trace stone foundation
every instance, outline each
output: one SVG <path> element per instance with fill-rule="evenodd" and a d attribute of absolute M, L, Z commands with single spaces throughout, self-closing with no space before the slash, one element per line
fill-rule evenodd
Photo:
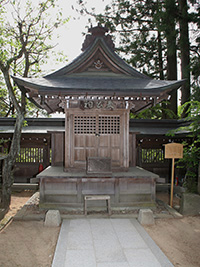
<path fill-rule="evenodd" d="M 63 171 L 61 167 L 50 167 L 37 176 L 40 180 L 40 208 L 65 209 L 83 208 L 83 202 L 84 195 L 88 195 L 93 194 L 98 195 L 109 195 L 111 199 L 111 208 L 118 207 L 140 207 L 155 206 L 155 183 L 157 175 L 137 167 L 130 168 L 128 172 L 114 173 L 109 177 L 104 177 L 100 175 L 87 175 L 83 173 L 67 173 Z M 104 207 L 106 203 L 99 201 L 93 201 L 88 205 L 91 207 Z"/>

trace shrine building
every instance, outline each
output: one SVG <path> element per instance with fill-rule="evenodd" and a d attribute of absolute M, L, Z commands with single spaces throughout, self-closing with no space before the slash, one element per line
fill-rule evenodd
<path fill-rule="evenodd" d="M 155 80 L 137 71 L 130 66 L 115 53 L 113 41 L 106 28 L 99 25 L 89 29 L 89 33 L 86 37 L 82 47 L 82 53 L 69 64 L 61 69 L 41 78 L 32 78 L 12 77 L 20 89 L 26 93 L 28 98 L 37 106 L 48 111 L 48 113 L 61 112 L 65 113 L 65 131 L 56 130 L 51 132 L 51 165 L 37 176 L 40 180 L 40 208 L 56 208 L 60 209 L 83 208 L 83 195 L 92 194 L 100 195 L 105 193 L 111 197 L 111 207 L 127 207 L 149 205 L 155 205 L 155 182 L 159 176 L 136 166 L 135 149 L 136 132 L 129 135 L 129 119 L 130 111 L 136 113 L 145 108 L 152 106 L 161 101 L 169 98 L 169 94 L 181 86 L 183 81 L 177 81 Z M 99 201 L 90 205 L 102 205 Z"/>

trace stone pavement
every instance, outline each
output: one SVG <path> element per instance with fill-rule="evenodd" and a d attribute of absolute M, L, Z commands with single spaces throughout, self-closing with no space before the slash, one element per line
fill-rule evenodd
<path fill-rule="evenodd" d="M 167 258 L 142 227 L 136 219 L 120 218 L 121 219 L 115 218 L 84 218 L 82 219 L 68 219 L 63 220 L 59 237 L 52 265 L 52 267 L 135 267 L 144 267 L 173 266 Z"/>

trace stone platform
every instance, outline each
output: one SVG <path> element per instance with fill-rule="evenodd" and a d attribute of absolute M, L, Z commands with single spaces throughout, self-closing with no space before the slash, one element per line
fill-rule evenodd
<path fill-rule="evenodd" d="M 79 208 L 83 209 L 83 201 L 84 195 L 101 195 L 109 195 L 111 199 L 111 208 L 143 207 L 154 206 L 155 204 L 155 186 L 158 175 L 145 170 L 139 167 L 132 167 L 126 172 L 114 172 L 109 176 L 97 174 L 89 175 L 83 172 L 75 173 L 64 172 L 62 167 L 52 167 L 50 166 L 37 176 L 40 180 L 40 208 L 51 209 L 70 209 Z M 105 207 L 105 203 L 102 201 L 91 201 L 89 208 L 98 207 Z"/>

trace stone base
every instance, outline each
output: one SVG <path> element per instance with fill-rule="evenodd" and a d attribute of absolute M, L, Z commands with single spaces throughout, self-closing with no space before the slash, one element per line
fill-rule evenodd
<path fill-rule="evenodd" d="M 152 210 L 148 209 L 140 209 L 139 213 L 138 220 L 142 225 L 150 225 L 155 224 L 155 223 Z"/>
<path fill-rule="evenodd" d="M 56 227 L 60 226 L 61 222 L 61 218 L 59 210 L 50 210 L 46 213 L 44 225 L 50 227 Z"/>
<path fill-rule="evenodd" d="M 84 196 L 87 195 L 109 195 L 111 202 L 111 209 L 121 207 L 121 208 L 128 207 L 152 207 L 155 203 L 155 187 L 157 175 L 139 168 L 130 168 L 128 172 L 123 172 L 113 173 L 109 178 L 102 175 L 88 175 L 85 173 L 65 173 L 61 167 L 51 167 L 36 176 L 40 179 L 40 208 L 66 210 L 79 208 L 83 210 Z M 88 208 L 93 208 L 104 207 L 105 205 L 104 201 L 93 201 L 88 204 Z"/>

